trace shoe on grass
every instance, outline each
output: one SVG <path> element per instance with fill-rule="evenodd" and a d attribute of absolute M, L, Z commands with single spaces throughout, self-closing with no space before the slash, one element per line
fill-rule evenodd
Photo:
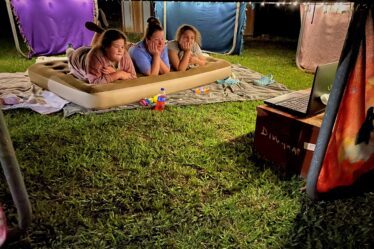
<path fill-rule="evenodd" d="M 271 84 L 275 82 L 273 79 L 273 75 L 272 74 L 268 74 L 268 75 L 261 77 L 260 79 L 254 80 L 254 84 L 260 86 L 266 86 Z"/>
<path fill-rule="evenodd" d="M 233 77 L 228 77 L 226 78 L 221 80 L 217 80 L 215 81 L 219 84 L 226 85 L 235 85 L 239 83 L 240 81 L 240 80 L 232 78 Z"/>

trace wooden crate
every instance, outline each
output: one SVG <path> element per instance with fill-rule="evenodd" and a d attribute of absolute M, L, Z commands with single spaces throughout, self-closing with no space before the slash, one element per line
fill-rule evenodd
<path fill-rule="evenodd" d="M 318 114 L 318 115 L 306 118 L 299 118 L 284 112 L 265 105 L 261 105 L 256 107 L 257 113 L 255 135 L 255 149 L 260 157 L 273 162 L 288 173 L 296 173 L 305 178 L 309 168 L 324 113 Z"/>

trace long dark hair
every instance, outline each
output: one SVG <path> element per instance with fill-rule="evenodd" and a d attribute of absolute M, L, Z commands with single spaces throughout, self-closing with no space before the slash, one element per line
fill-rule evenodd
<path fill-rule="evenodd" d="M 146 29 L 145 35 L 143 39 L 150 39 L 154 33 L 158 31 L 162 31 L 164 30 L 160 23 L 158 19 L 154 17 L 149 17 L 147 20 L 148 25 Z"/>
<path fill-rule="evenodd" d="M 105 32 L 101 35 L 101 39 L 99 45 L 102 51 L 104 51 L 111 46 L 112 42 L 119 39 L 123 39 L 126 46 L 127 39 L 126 35 L 124 33 L 117 29 L 108 29 L 104 31 Z"/>

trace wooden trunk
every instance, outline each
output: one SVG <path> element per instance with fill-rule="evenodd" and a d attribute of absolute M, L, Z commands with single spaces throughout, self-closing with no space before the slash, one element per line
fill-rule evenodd
<path fill-rule="evenodd" d="M 288 173 L 296 173 L 305 178 L 309 168 L 324 113 L 307 118 L 299 118 L 266 105 L 261 105 L 256 107 L 257 113 L 255 136 L 255 150 L 261 158 L 274 162 L 276 164 Z"/>

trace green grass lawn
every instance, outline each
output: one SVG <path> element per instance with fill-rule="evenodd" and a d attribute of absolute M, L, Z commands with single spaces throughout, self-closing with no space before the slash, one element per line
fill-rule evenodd
<path fill-rule="evenodd" d="M 28 110 L 12 110 L 4 113 L 33 208 L 33 222 L 27 233 L 18 241 L 9 244 L 4 248 L 372 248 L 374 241 L 374 194 L 369 192 L 358 196 L 314 203 L 300 189 L 306 183 L 297 176 L 286 177 L 272 165 L 258 159 L 253 151 L 253 135 L 255 128 L 256 113 L 255 108 L 262 101 L 248 101 L 195 106 L 170 106 L 162 113 L 149 110 L 125 110 L 88 116 L 78 115 L 64 119 L 61 113 L 44 116 Z M 271 44 L 249 43 L 241 56 L 217 56 L 250 68 L 264 74 L 272 73 L 277 81 L 292 89 L 302 89 L 310 86 L 313 75 L 304 73 L 297 69 L 295 63 L 295 46 Z M 2 42 L 0 50 L 0 72 L 24 71 L 35 61 L 21 58 L 10 44 Z M 17 215 L 4 176 L 0 173 L 0 201 L 4 206 L 10 224 L 17 224 Z"/>

